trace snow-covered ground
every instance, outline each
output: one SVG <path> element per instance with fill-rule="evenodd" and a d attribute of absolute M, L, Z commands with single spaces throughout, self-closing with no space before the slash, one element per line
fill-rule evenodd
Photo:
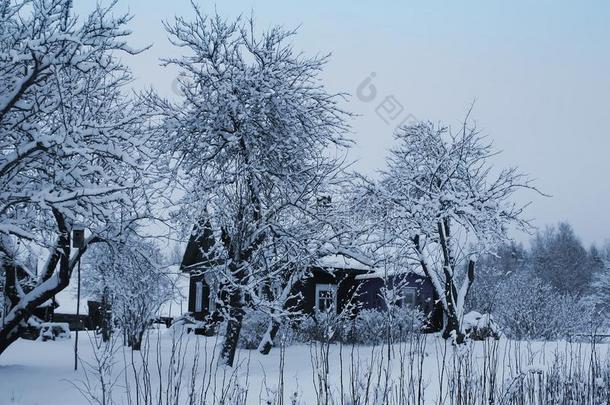
<path fill-rule="evenodd" d="M 165 329 L 151 332 L 149 360 L 153 390 L 158 391 L 159 383 L 156 366 L 158 347 L 163 361 L 163 387 L 167 386 L 169 365 L 173 347 L 183 351 L 184 355 L 175 356 L 174 360 L 186 359 L 180 379 L 182 404 L 186 402 L 195 350 L 200 353 L 196 383 L 206 385 L 208 380 L 216 381 L 216 399 L 222 395 L 222 389 L 228 390 L 248 386 L 247 403 L 258 404 L 276 395 L 278 384 L 284 383 L 284 399 L 299 398 L 296 403 L 315 404 L 323 382 L 317 377 L 327 364 L 313 345 L 301 344 L 286 347 L 283 382 L 280 378 L 281 351 L 275 348 L 267 357 L 255 351 L 239 350 L 237 374 L 233 377 L 233 369 L 214 366 L 219 340 L 214 337 L 179 336 L 182 347 L 172 344 L 172 331 Z M 92 341 L 85 332 L 81 335 L 80 354 L 82 362 L 77 373 L 73 369 L 73 339 L 53 342 L 18 341 L 0 357 L 0 404 L 41 405 L 80 405 L 88 402 L 75 386 L 82 387 L 86 379 L 85 370 L 89 370 L 88 376 L 94 390 L 99 390 L 96 378 L 90 367 L 96 365 Z M 419 375 L 417 369 L 421 366 L 425 403 L 438 403 L 441 372 L 445 381 L 450 380 L 455 370 L 450 367 L 454 349 L 437 336 L 429 336 L 417 346 L 397 345 L 393 347 L 393 361 L 386 363 L 387 347 L 346 346 L 330 345 L 328 365 L 329 384 L 332 395 L 339 396 L 343 379 L 345 397 L 351 395 L 351 375 L 357 375 L 358 385 L 364 387 L 370 374 L 374 384 L 381 385 L 398 379 L 400 374 L 408 380 L 410 374 L 403 369 L 415 367 L 415 375 Z M 524 343 L 501 340 L 497 345 L 473 343 L 469 354 L 462 354 L 471 360 L 471 371 L 481 367 L 495 357 L 499 367 L 498 375 L 502 381 L 511 381 L 508 377 L 537 372 L 549 366 L 558 353 L 574 353 L 586 363 L 590 356 L 590 344 L 550 343 Z M 111 395 L 117 403 L 127 403 L 124 390 L 127 383 L 134 392 L 133 370 L 130 365 L 124 373 L 125 364 L 131 365 L 131 351 L 118 346 L 115 354 L 112 375 L 117 379 Z M 597 345 L 596 351 L 598 358 L 607 358 L 608 345 Z M 135 353 L 135 365 L 141 365 L 140 353 Z M 414 356 L 416 363 L 411 363 L 409 355 L 414 353 L 425 354 Z M 444 357 L 447 368 L 439 367 Z M 180 364 L 175 362 L 173 368 L 179 368 Z M 375 380 L 380 372 L 382 379 Z M 375 366 L 370 368 L 371 358 Z M 382 370 L 377 367 L 385 365 Z"/>

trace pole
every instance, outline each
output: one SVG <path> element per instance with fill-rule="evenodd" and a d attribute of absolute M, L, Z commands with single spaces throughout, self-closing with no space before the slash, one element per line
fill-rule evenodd
<path fill-rule="evenodd" d="M 76 324 L 74 354 L 74 370 L 77 371 L 78 365 L 78 352 L 79 330 L 81 325 L 80 322 L 80 303 L 81 281 L 81 275 L 80 254 L 79 257 L 77 267 L 77 299 L 76 320 Z"/>

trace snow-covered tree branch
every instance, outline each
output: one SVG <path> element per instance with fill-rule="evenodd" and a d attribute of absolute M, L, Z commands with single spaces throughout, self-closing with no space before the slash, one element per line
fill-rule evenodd
<path fill-rule="evenodd" d="M 492 251 L 499 242 L 505 240 L 507 227 L 528 228 L 529 224 L 523 217 L 523 208 L 512 201 L 513 193 L 521 188 L 534 189 L 526 177 L 513 168 L 493 172 L 489 159 L 496 153 L 475 128 L 470 128 L 465 124 L 456 135 L 446 127 L 439 127 L 425 121 L 400 128 L 395 135 L 399 145 L 391 151 L 387 169 L 382 174 L 382 178 L 378 185 L 371 184 L 365 194 L 370 209 L 389 231 L 384 236 L 386 243 L 399 243 L 405 246 L 411 265 L 416 265 L 431 279 L 445 314 L 444 337 L 454 336 L 459 343 L 465 339 L 461 324 L 465 299 L 475 278 L 477 257 L 482 253 Z"/>
<path fill-rule="evenodd" d="M 3 1 L 0 6 L 0 247 L 3 270 L 6 274 L 8 303 L 0 321 L 0 354 L 23 333 L 36 307 L 49 300 L 68 285 L 73 268 L 91 243 L 118 235 L 127 224 L 142 216 L 146 200 L 142 194 L 142 185 L 145 179 L 144 164 L 149 157 L 144 122 L 148 114 L 142 106 L 123 94 L 123 88 L 132 79 L 129 70 L 119 59 L 119 52 L 136 53 L 126 43 L 128 15 L 113 17 L 110 8 L 98 7 L 81 21 L 73 14 L 70 0 L 28 0 L 24 1 Z M 28 252 L 46 260 L 42 268 L 25 269 L 22 257 L 11 253 L 10 244 L 22 244 Z M 72 249 L 71 234 L 74 223 L 89 229 L 84 249 Z"/>
<path fill-rule="evenodd" d="M 195 223 L 208 223 L 213 237 L 213 266 L 204 270 L 216 278 L 222 291 L 220 307 L 228 323 L 222 355 L 227 364 L 232 364 L 246 305 L 267 309 L 272 319 L 277 320 L 281 315 L 292 284 L 300 279 L 323 245 L 324 225 L 318 201 L 341 176 L 342 150 L 350 143 L 345 139 L 347 114 L 338 106 L 342 95 L 328 93 L 320 83 L 319 74 L 326 62 L 326 57 L 306 57 L 292 49 L 291 40 L 295 32 L 275 27 L 258 35 L 251 20 L 224 21 L 219 15 L 208 18 L 195 8 L 195 20 L 191 22 L 180 18 L 166 26 L 172 43 L 187 53 L 184 57 L 165 61 L 180 68 L 180 85 L 184 97 L 177 105 L 152 97 L 151 102 L 163 111 L 163 130 L 168 136 L 161 149 L 183 190 L 179 218 L 189 229 Z"/>

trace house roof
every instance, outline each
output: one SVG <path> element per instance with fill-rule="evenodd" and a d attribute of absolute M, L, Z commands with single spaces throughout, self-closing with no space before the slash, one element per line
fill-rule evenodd
<path fill-rule="evenodd" d="M 426 277 L 421 274 L 410 269 L 392 270 L 379 269 L 375 269 L 374 271 L 368 273 L 355 276 L 355 280 L 375 279 L 376 278 L 383 279 L 394 276 L 401 275 L 414 274 L 420 277 Z"/>
<path fill-rule="evenodd" d="M 211 260 L 206 256 L 210 255 L 215 243 L 215 241 L 209 221 L 208 221 L 203 218 L 193 227 L 180 267 L 180 271 L 188 273 L 210 264 Z"/>
<path fill-rule="evenodd" d="M 324 256 L 317 260 L 316 265 L 322 268 L 328 268 L 348 270 L 355 270 L 374 271 L 373 267 L 358 260 L 354 258 L 341 253 L 337 253 L 335 254 L 331 254 Z"/>

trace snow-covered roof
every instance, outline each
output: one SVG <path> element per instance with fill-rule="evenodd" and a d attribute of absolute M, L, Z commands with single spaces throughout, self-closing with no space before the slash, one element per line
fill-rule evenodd
<path fill-rule="evenodd" d="M 404 275 L 412 273 L 416 274 L 420 276 L 422 275 L 410 269 L 402 270 L 390 270 L 390 271 L 382 269 L 375 269 L 372 272 L 355 276 L 355 280 L 361 280 L 379 278 L 385 278 L 391 276 L 400 275 Z"/>
<path fill-rule="evenodd" d="M 323 268 L 344 269 L 368 271 L 374 271 L 375 269 L 370 260 L 363 255 L 353 251 L 345 249 L 339 249 L 337 252 L 326 255 L 317 260 L 317 265 Z"/>

